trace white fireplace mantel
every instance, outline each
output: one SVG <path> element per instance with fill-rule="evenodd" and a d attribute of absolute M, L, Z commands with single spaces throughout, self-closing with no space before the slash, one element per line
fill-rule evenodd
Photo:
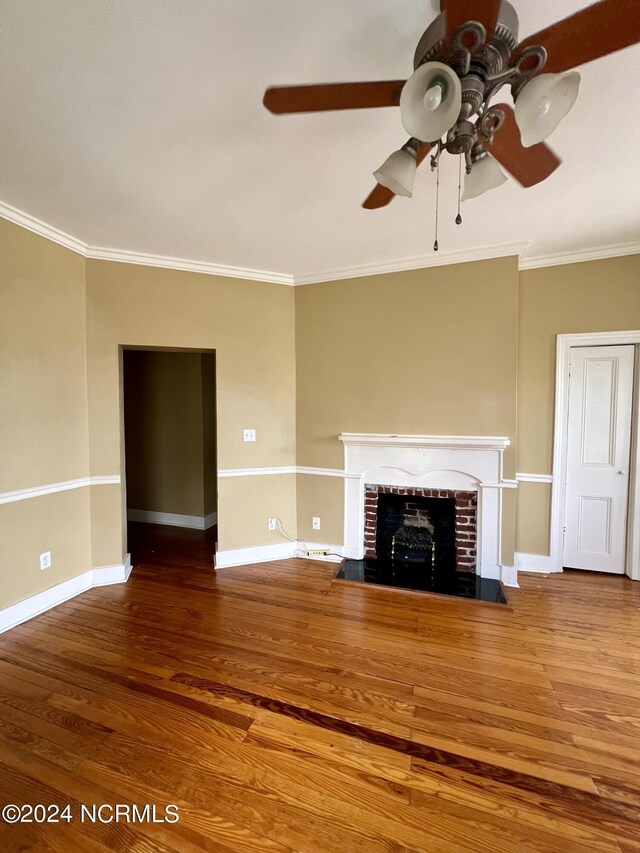
<path fill-rule="evenodd" d="M 483 450 L 488 449 L 503 450 L 510 445 L 510 439 L 506 437 L 484 436 L 408 435 L 389 434 L 341 433 L 338 438 L 347 446 L 420 447 L 428 447 L 451 448 L 456 447 Z"/>
<path fill-rule="evenodd" d="M 344 443 L 345 492 L 344 549 L 345 557 L 362 560 L 364 553 L 364 487 L 367 483 L 408 488 L 429 488 L 478 491 L 477 542 L 477 567 L 480 576 L 500 579 L 517 586 L 511 566 L 504 569 L 501 564 L 502 489 L 516 487 L 516 482 L 503 479 L 503 455 L 510 442 L 508 437 L 482 436 L 403 435 L 392 434 L 342 433 L 338 439 Z"/>

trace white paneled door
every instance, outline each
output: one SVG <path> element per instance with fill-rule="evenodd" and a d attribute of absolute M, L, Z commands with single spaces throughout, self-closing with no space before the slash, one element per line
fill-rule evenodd
<path fill-rule="evenodd" d="M 563 563 L 564 567 L 623 574 L 625 569 L 634 361 L 634 347 L 630 345 L 572 348 L 570 363 L 565 528 Z"/>

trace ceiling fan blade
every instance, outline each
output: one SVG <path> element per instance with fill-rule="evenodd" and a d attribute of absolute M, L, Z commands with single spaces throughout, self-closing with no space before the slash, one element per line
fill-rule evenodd
<path fill-rule="evenodd" d="M 493 142 L 488 148 L 493 157 L 524 187 L 530 187 L 543 181 L 555 171 L 561 162 L 552 150 L 545 143 L 539 143 L 528 148 L 524 147 L 521 142 L 520 131 L 516 123 L 513 110 L 508 104 L 499 104 L 495 107 L 505 112 L 505 121 L 501 128 L 495 134 Z"/>
<path fill-rule="evenodd" d="M 382 81 L 324 84 L 299 86 L 273 87 L 266 90 L 263 100 L 265 106 L 270 112 L 278 114 L 398 106 L 405 80 L 395 80 L 391 81 Z"/>
<path fill-rule="evenodd" d="M 495 29 L 502 0 L 475 0 L 471 2 L 467 0 L 441 0 L 441 10 L 446 13 L 447 31 L 449 37 L 462 26 L 470 21 L 476 21 L 484 25 L 487 34 L 487 41 L 491 39 Z"/>
<path fill-rule="evenodd" d="M 362 207 L 366 209 L 377 209 L 388 205 L 396 195 L 391 190 L 377 183 L 376 186 L 362 204 Z M 419 166 L 432 148 L 432 144 L 422 144 L 418 149 L 416 153 L 416 164 Z"/>
<path fill-rule="evenodd" d="M 517 55 L 525 48 L 534 45 L 543 45 L 549 54 L 543 72 L 562 72 L 640 42 L 640 3 L 636 0 L 601 0 L 592 5 L 557 23 L 529 37 L 521 43 L 516 50 Z"/>
<path fill-rule="evenodd" d="M 362 207 L 369 210 L 381 208 L 389 204 L 396 195 L 391 190 L 377 183 L 376 186 L 362 204 Z"/>

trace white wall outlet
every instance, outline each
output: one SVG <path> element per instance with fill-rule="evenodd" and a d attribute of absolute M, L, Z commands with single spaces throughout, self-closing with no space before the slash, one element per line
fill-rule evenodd
<path fill-rule="evenodd" d="M 269 531 L 276 531 L 276 517 L 272 517 L 268 519 L 268 527 Z"/>
<path fill-rule="evenodd" d="M 312 520 L 312 528 L 315 530 L 320 530 L 320 518 L 318 517 L 313 517 Z"/>
<path fill-rule="evenodd" d="M 243 429 L 243 442 L 256 442 L 256 429 Z"/>
<path fill-rule="evenodd" d="M 51 552 L 47 551 L 40 555 L 40 569 L 45 570 L 50 568 L 52 564 Z"/>

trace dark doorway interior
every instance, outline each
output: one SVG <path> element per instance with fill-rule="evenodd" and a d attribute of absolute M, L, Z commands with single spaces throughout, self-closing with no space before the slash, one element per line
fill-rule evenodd
<path fill-rule="evenodd" d="M 205 530 L 198 530 L 175 526 L 129 521 L 127 526 L 128 538 L 128 547 L 134 565 L 166 569 L 171 568 L 212 568 L 212 556 L 215 552 L 217 531 L 215 526 Z"/>
<path fill-rule="evenodd" d="M 123 352 L 123 384 L 128 546 L 133 562 L 168 565 L 213 562 L 217 533 L 216 390 L 215 353 L 189 350 L 156 350 L 125 348 Z"/>

